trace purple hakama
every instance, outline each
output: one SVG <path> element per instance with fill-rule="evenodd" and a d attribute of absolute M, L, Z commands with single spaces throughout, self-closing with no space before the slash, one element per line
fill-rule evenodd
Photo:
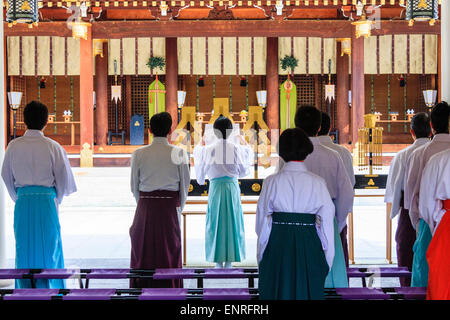
<path fill-rule="evenodd" d="M 416 232 L 411 224 L 411 220 L 409 215 L 409 211 L 403 207 L 404 196 L 402 191 L 402 196 L 400 202 L 401 204 L 400 208 L 401 212 L 400 213 L 396 232 L 395 236 L 398 265 L 400 267 L 407 267 L 411 272 L 413 264 L 413 255 L 414 257 L 413 247 L 416 240 Z M 401 286 L 411 286 L 411 278 L 401 278 L 400 281 Z"/>
<path fill-rule="evenodd" d="M 179 191 L 170 191 L 159 190 L 151 192 L 143 192 L 141 191 L 133 223 L 130 229 L 131 245 L 131 257 L 130 268 L 135 269 L 178 268 L 182 268 L 181 241 L 181 233 L 177 210 L 180 205 L 179 195 Z M 183 284 L 182 280 L 130 279 L 130 288 L 137 288 L 164 287 L 181 288 Z"/>

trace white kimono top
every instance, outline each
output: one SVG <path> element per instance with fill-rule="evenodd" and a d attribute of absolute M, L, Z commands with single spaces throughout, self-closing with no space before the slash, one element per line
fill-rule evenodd
<path fill-rule="evenodd" d="M 322 145 L 317 137 L 309 137 L 314 147 L 314 151 L 309 155 L 307 157 L 304 162 L 308 171 L 309 171 L 321 177 L 325 180 L 329 193 L 335 204 L 336 216 L 339 232 L 343 230 L 346 225 L 347 214 L 353 211 L 354 190 L 346 169 L 341 158 L 337 152 L 327 147 Z M 281 169 L 284 165 L 284 161 L 280 156 L 277 170 Z"/>
<path fill-rule="evenodd" d="M 137 202 L 139 199 L 139 191 L 150 192 L 158 190 L 175 191 L 179 191 L 180 205 L 177 212 L 181 214 L 187 199 L 190 182 L 190 174 L 187 153 L 182 149 L 173 145 L 169 144 L 168 139 L 163 137 L 154 137 L 151 145 L 140 148 L 133 152 L 131 160 L 131 190 Z"/>
<path fill-rule="evenodd" d="M 65 151 L 57 142 L 44 136 L 43 132 L 39 130 L 26 130 L 24 136 L 16 138 L 10 142 L 7 148 L 2 168 L 2 177 L 9 193 L 13 201 L 17 201 L 17 188 L 28 186 L 32 186 L 55 187 L 56 191 L 58 204 L 61 204 L 64 196 L 67 196 L 77 191 L 75 182 L 70 164 Z"/>
<path fill-rule="evenodd" d="M 401 205 L 401 194 L 404 189 L 406 164 L 409 158 L 413 151 L 422 146 L 430 141 L 428 138 L 420 138 L 415 140 L 413 144 L 402 150 L 397 153 L 391 162 L 387 181 L 386 185 L 386 189 L 384 201 L 386 203 L 392 203 L 391 214 L 391 219 L 395 218 L 399 214 Z"/>
<path fill-rule="evenodd" d="M 405 184 L 404 188 L 405 198 L 405 208 L 408 209 L 412 224 L 415 229 L 418 225 L 420 220 L 419 205 L 419 196 L 422 173 L 425 166 L 428 161 L 433 155 L 450 148 L 450 134 L 436 134 L 431 142 L 413 151 L 407 163 Z"/>
<path fill-rule="evenodd" d="M 246 176 L 250 173 L 250 167 L 253 162 L 253 149 L 248 145 L 242 145 L 234 143 L 226 139 L 218 139 L 213 143 L 206 146 L 199 144 L 194 148 L 194 158 L 195 170 L 197 182 L 202 186 L 205 182 L 206 177 L 212 179 L 222 177 L 242 178 Z"/>
<path fill-rule="evenodd" d="M 346 148 L 345 147 L 338 144 L 334 143 L 330 136 L 326 135 L 322 135 L 324 136 L 319 136 L 318 138 L 321 144 L 339 153 L 340 156 L 343 162 L 349 176 L 349 177 L 353 187 L 354 186 L 356 182 L 354 172 L 353 161 L 353 157 L 350 151 Z"/>
<path fill-rule="evenodd" d="M 324 179 L 308 171 L 304 163 L 298 162 L 287 162 L 280 171 L 265 178 L 261 192 L 258 201 L 256 215 L 256 232 L 258 236 L 257 251 L 258 264 L 261 260 L 268 242 L 271 231 L 272 223 L 272 213 L 279 212 L 314 214 L 318 217 L 316 227 L 328 264 L 331 268 L 334 257 L 334 218 L 335 208 L 328 191 Z"/>
<path fill-rule="evenodd" d="M 419 209 L 421 216 L 430 227 L 430 231 L 434 234 L 445 212 L 443 208 L 443 201 L 450 199 L 450 149 L 449 149 L 432 156 L 426 165 L 423 172 L 421 183 L 419 201 Z"/>

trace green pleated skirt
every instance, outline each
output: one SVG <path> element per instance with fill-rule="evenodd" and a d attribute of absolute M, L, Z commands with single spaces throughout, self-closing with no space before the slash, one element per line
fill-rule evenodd
<path fill-rule="evenodd" d="M 324 300 L 324 285 L 329 269 L 322 246 L 315 227 L 316 218 L 314 214 L 284 213 L 277 212 L 272 214 L 272 227 L 270 237 L 259 266 L 259 297 L 263 300 Z"/>
<path fill-rule="evenodd" d="M 414 254 L 413 259 L 412 275 L 411 284 L 412 287 L 427 287 L 428 283 L 428 277 L 429 269 L 428 262 L 426 258 L 426 254 L 430 243 L 432 238 L 432 234 L 428 225 L 423 219 L 420 219 L 419 228 L 417 238 L 413 246 L 413 250 Z"/>
<path fill-rule="evenodd" d="M 205 251 L 207 261 L 212 262 L 239 262 L 245 259 L 245 239 L 243 213 L 241 203 L 240 187 L 237 179 L 229 177 L 211 178 L 209 189 L 208 205 L 207 209 L 206 218 Z"/>

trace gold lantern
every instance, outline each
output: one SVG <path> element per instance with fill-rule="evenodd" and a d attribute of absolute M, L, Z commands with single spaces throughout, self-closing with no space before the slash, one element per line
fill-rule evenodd
<path fill-rule="evenodd" d="M 103 48 L 103 43 L 107 42 L 109 40 L 105 39 L 94 39 L 93 42 L 93 53 L 94 57 L 98 55 L 100 55 L 103 59 L 104 55 Z"/>
<path fill-rule="evenodd" d="M 72 37 L 76 39 L 82 39 L 87 40 L 88 28 L 88 27 L 92 25 L 90 23 L 79 20 L 74 22 L 69 23 L 69 24 L 72 28 Z"/>
<path fill-rule="evenodd" d="M 343 54 L 351 55 L 351 38 L 339 38 L 335 40 L 341 43 L 341 56 L 345 55 Z"/>
<path fill-rule="evenodd" d="M 363 36 L 368 39 L 371 35 L 371 33 L 372 25 L 376 22 L 372 20 L 367 20 L 366 17 L 365 11 L 364 11 L 361 17 L 361 19 L 355 22 L 351 22 L 353 23 L 351 24 L 356 26 L 356 38 Z"/>

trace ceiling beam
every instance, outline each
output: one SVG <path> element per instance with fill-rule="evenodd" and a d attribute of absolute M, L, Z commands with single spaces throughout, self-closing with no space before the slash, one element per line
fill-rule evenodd
<path fill-rule="evenodd" d="M 93 38 L 156 37 L 210 37 L 214 36 L 231 37 L 246 37 L 250 36 L 259 37 L 287 37 L 291 36 L 304 37 L 317 37 L 330 38 L 351 37 L 351 23 L 343 20 L 297 20 L 293 21 L 261 20 L 246 21 L 240 20 L 206 20 L 194 21 L 186 20 L 184 21 L 104 21 L 94 22 L 92 28 Z M 40 22 L 38 26 L 29 29 L 27 25 L 21 24 L 11 27 L 4 23 L 4 36 L 34 36 L 43 35 L 52 36 L 71 36 L 71 31 L 64 22 Z M 413 27 L 409 27 L 407 21 L 381 21 L 372 31 L 372 35 L 403 34 L 440 34 L 440 23 L 436 22 L 435 26 L 431 26 L 426 22 L 416 22 Z"/>

